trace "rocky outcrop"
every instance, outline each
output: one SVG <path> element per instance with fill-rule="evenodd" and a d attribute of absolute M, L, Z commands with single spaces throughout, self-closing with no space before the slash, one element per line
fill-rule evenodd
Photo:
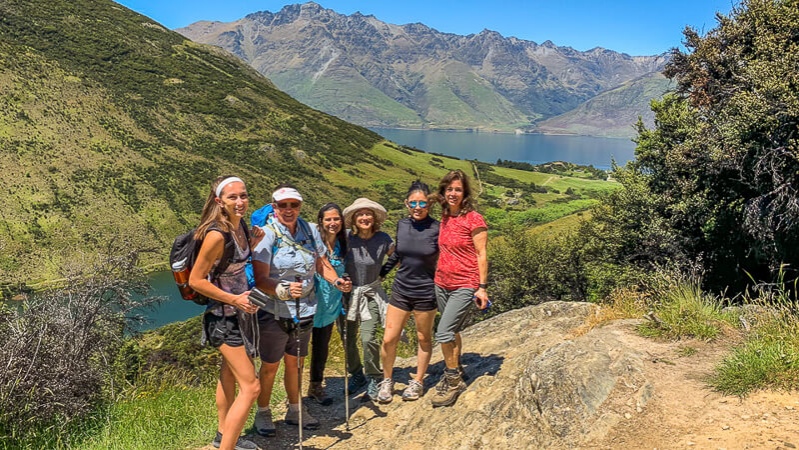
<path fill-rule="evenodd" d="M 193 40 L 220 46 L 239 56 L 269 78 L 280 88 L 306 104 L 361 125 L 378 126 L 417 126 L 494 129 L 510 129 L 528 126 L 534 121 L 564 113 L 602 92 L 661 69 L 665 61 L 663 56 L 632 56 L 600 48 L 583 52 L 546 42 L 542 44 L 501 35 L 491 29 L 465 36 L 443 33 L 422 24 L 393 25 L 359 13 L 346 16 L 311 2 L 300 5 L 289 5 L 276 13 L 256 12 L 234 22 L 198 22 L 178 31 Z"/>
<path fill-rule="evenodd" d="M 442 369 L 440 361 L 433 366 L 428 384 L 430 390 L 422 400 L 412 403 L 397 401 L 385 406 L 357 409 L 351 420 L 357 427 L 356 435 L 338 445 L 344 448 L 430 448 L 428 443 L 435 442 L 435 448 L 459 449 L 540 448 L 577 448 L 604 437 L 612 427 L 643 408 L 652 396 L 652 388 L 643 371 L 644 358 L 639 350 L 627 344 L 623 336 L 630 331 L 631 322 L 615 322 L 609 326 L 595 328 L 580 336 L 578 331 L 588 316 L 595 313 L 596 306 L 585 303 L 552 302 L 506 313 L 471 327 L 464 334 L 464 363 L 469 380 L 468 388 L 453 407 L 433 409 L 429 402 L 434 392 L 432 388 Z M 400 366 L 413 366 L 413 360 L 401 361 Z M 441 355 L 433 355 L 436 362 Z"/>

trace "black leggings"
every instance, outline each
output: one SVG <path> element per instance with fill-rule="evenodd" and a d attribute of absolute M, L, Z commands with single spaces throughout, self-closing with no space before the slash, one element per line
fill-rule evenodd
<path fill-rule="evenodd" d="M 324 379 L 324 372 L 329 352 L 329 345 L 332 333 L 334 322 L 322 328 L 313 327 L 312 332 L 311 345 L 310 382 L 322 382 Z"/>

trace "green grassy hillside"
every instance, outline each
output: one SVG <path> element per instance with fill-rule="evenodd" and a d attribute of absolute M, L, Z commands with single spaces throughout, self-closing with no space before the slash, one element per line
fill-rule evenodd
<path fill-rule="evenodd" d="M 0 269 L 4 276 L 30 281 L 59 276 L 58 268 L 109 239 L 122 236 L 134 246 L 160 249 L 153 259 L 159 261 L 174 235 L 194 225 L 211 179 L 222 173 L 236 173 L 248 181 L 256 200 L 264 201 L 272 187 L 280 181 L 298 181 L 312 204 L 321 204 L 330 197 L 349 198 L 353 195 L 325 182 L 324 171 L 355 162 L 378 164 L 380 160 L 367 151 L 381 139 L 376 134 L 311 109 L 293 100 L 249 67 L 218 49 L 197 45 L 110 1 L 9 1 L 0 3 L 0 161 L 9 206 L 0 212 Z"/>
<path fill-rule="evenodd" d="M 122 240 L 129 247 L 155 250 L 145 256 L 143 263 L 163 263 L 173 237 L 195 225 L 211 179 L 221 174 L 236 174 L 244 178 L 257 206 L 265 202 L 274 185 L 285 180 L 298 184 L 307 200 L 306 216 L 312 216 L 316 207 L 331 200 L 345 204 L 360 196 L 369 196 L 393 209 L 395 217 L 401 216 L 401 199 L 408 183 L 417 177 L 434 184 L 447 169 L 458 167 L 474 174 L 472 163 L 411 151 L 383 142 L 379 135 L 302 105 L 239 60 L 218 49 L 190 42 L 148 19 L 107 0 L 10 1 L 0 2 L 0 167 L 6 202 L 0 213 L 0 284 L 32 283 L 61 277 L 65 268 L 91 260 L 99 247 L 111 240 Z M 495 206 L 492 189 L 487 186 L 484 195 L 486 206 Z M 536 203 L 530 200 L 514 207 L 528 207 Z"/>

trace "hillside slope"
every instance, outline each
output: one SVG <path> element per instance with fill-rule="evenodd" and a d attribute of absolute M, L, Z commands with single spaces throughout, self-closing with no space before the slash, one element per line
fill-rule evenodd
<path fill-rule="evenodd" d="M 466 128 L 508 131 L 528 126 L 531 122 L 566 112 L 603 91 L 662 68 L 665 59 L 661 56 L 631 56 L 600 48 L 582 52 L 547 41 L 542 44 L 501 35 L 489 30 L 466 36 L 443 33 L 419 23 L 400 25 L 388 24 L 373 16 L 339 14 L 313 2 L 286 6 L 278 12 L 256 12 L 234 22 L 198 22 L 177 30 L 193 40 L 219 46 L 240 57 L 300 101 L 354 123 L 369 126 L 397 127 Z"/>
<path fill-rule="evenodd" d="M 0 2 L 0 173 L 6 194 L 0 220 L 0 283 L 58 277 L 66 262 L 88 258 L 108 241 L 124 239 L 129 247 L 159 249 L 155 260 L 160 261 L 174 236 L 194 225 L 212 178 L 224 173 L 236 173 L 249 182 L 255 203 L 263 203 L 274 185 L 282 181 L 302 182 L 302 189 L 311 204 L 323 204 L 329 196 L 353 197 L 340 186 L 324 181 L 331 168 L 355 163 L 380 164 L 368 150 L 381 140 L 378 135 L 302 105 L 234 57 L 218 49 L 194 43 L 109 0 L 9 1 Z"/>
<path fill-rule="evenodd" d="M 654 114 L 649 106 L 652 99 L 659 99 L 669 90 L 675 87 L 666 77 L 659 73 L 653 73 L 625 83 L 618 87 L 602 93 L 580 105 L 574 109 L 565 113 L 537 123 L 536 130 L 543 133 L 554 134 L 571 134 L 613 137 L 634 137 L 636 133 L 635 125 L 640 116 L 647 127 L 652 128 L 654 123 Z"/>

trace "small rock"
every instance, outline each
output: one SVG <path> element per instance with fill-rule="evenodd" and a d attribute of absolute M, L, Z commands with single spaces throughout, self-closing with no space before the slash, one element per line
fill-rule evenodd
<path fill-rule="evenodd" d="M 629 419 L 633 416 L 629 413 L 625 413 L 624 415 L 625 419 Z"/>
<path fill-rule="evenodd" d="M 786 410 L 794 410 L 796 409 L 792 406 L 786 406 Z"/>
<path fill-rule="evenodd" d="M 746 420 L 750 419 L 750 416 L 748 415 L 742 415 L 741 418 L 742 420 Z"/>
<path fill-rule="evenodd" d="M 723 425 L 722 428 L 722 430 L 729 430 L 730 428 L 730 426 L 728 425 Z"/>
<path fill-rule="evenodd" d="M 797 447 L 793 444 L 788 442 L 783 442 L 783 445 L 788 448 L 795 448 Z"/>
<path fill-rule="evenodd" d="M 688 446 L 692 446 L 697 445 L 693 442 L 689 441 L 685 444 Z"/>

